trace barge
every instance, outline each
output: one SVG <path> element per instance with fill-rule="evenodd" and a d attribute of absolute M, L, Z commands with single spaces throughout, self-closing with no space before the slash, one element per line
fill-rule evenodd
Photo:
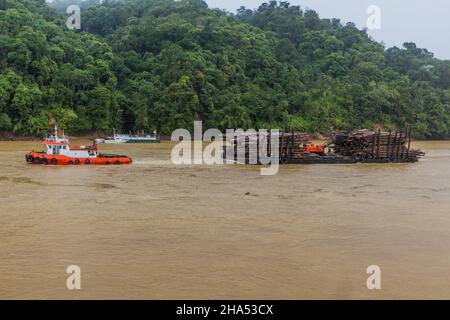
<path fill-rule="evenodd" d="M 326 144 L 318 145 L 313 143 L 308 133 L 300 132 L 282 132 L 276 136 L 278 143 L 278 155 L 280 164 L 341 164 L 364 163 L 412 163 L 417 162 L 426 154 L 420 150 L 411 149 L 411 128 L 405 132 L 397 131 L 393 132 L 371 131 L 364 129 L 351 132 L 340 132 L 334 135 Z M 249 133 L 237 138 L 225 142 L 223 155 L 226 159 L 246 164 L 254 163 L 261 164 L 259 158 L 255 161 L 251 161 L 260 154 L 272 154 L 271 147 L 274 136 L 270 134 Z M 238 161 L 238 154 L 246 154 Z M 245 148 L 245 153 L 241 149 L 239 153 L 238 148 Z"/>

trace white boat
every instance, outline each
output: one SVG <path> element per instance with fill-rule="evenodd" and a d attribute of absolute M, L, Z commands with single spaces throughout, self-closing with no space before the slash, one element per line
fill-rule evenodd
<path fill-rule="evenodd" d="M 97 143 L 114 144 L 128 143 L 126 142 L 129 140 L 121 138 L 117 135 L 112 136 L 114 137 L 110 137 L 95 139 L 96 144 Z"/>
<path fill-rule="evenodd" d="M 160 142 L 160 138 L 154 132 L 154 135 L 146 135 L 142 134 L 140 135 L 122 134 L 116 134 L 114 129 L 114 133 L 112 137 L 110 137 L 95 139 L 96 144 L 97 143 L 113 144 L 132 143 L 158 143 Z"/>

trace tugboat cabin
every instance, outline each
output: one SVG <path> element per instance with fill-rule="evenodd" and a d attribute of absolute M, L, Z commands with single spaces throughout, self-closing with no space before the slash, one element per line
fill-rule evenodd
<path fill-rule="evenodd" d="M 96 146 L 76 146 L 63 142 L 53 142 L 45 141 L 43 143 L 46 147 L 46 154 L 51 155 L 61 155 L 76 158 L 97 158 L 97 150 Z"/>
<path fill-rule="evenodd" d="M 97 158 L 97 146 L 82 146 L 70 145 L 68 140 L 63 134 L 62 138 L 58 137 L 57 132 L 57 128 L 55 125 L 55 134 L 50 136 L 46 137 L 43 143 L 46 148 L 46 153 L 49 155 L 61 155 L 69 157 L 78 158 Z"/>

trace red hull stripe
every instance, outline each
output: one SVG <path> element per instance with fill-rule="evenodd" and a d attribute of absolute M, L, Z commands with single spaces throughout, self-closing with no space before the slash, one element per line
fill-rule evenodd
<path fill-rule="evenodd" d="M 35 152 L 31 152 L 26 155 L 28 156 L 32 156 L 34 160 L 33 163 L 37 164 L 41 164 L 47 162 L 48 164 L 67 165 L 72 165 L 70 164 L 79 165 L 116 165 L 131 164 L 132 160 L 127 157 L 122 157 L 100 158 L 102 157 L 94 158 L 76 158 L 60 155 L 49 155 Z"/>

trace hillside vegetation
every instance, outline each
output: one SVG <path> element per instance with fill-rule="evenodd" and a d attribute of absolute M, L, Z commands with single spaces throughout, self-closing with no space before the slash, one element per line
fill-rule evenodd
<path fill-rule="evenodd" d="M 450 133 L 450 62 L 434 58 L 432 53 L 416 47 L 415 43 L 405 43 L 403 48 L 385 48 L 351 23 L 344 25 L 337 19 L 321 19 L 316 12 L 276 1 L 265 3 L 254 11 L 241 7 L 236 14 L 210 9 L 202 0 L 138 0 L 106 1 L 102 4 L 83 6 L 81 32 L 68 31 L 65 25 L 66 16 L 50 8 L 42 0 L 0 0 L 0 129 L 28 135 L 37 135 L 48 129 L 49 119 L 54 119 L 73 133 L 119 130 L 155 130 L 167 135 L 177 128 L 192 128 L 193 120 L 204 120 L 204 127 L 224 129 L 229 128 L 276 128 L 326 133 L 341 129 L 381 126 L 390 129 L 411 125 L 417 138 L 448 138 Z M 54 7 L 64 8 L 64 2 L 60 0 Z"/>

